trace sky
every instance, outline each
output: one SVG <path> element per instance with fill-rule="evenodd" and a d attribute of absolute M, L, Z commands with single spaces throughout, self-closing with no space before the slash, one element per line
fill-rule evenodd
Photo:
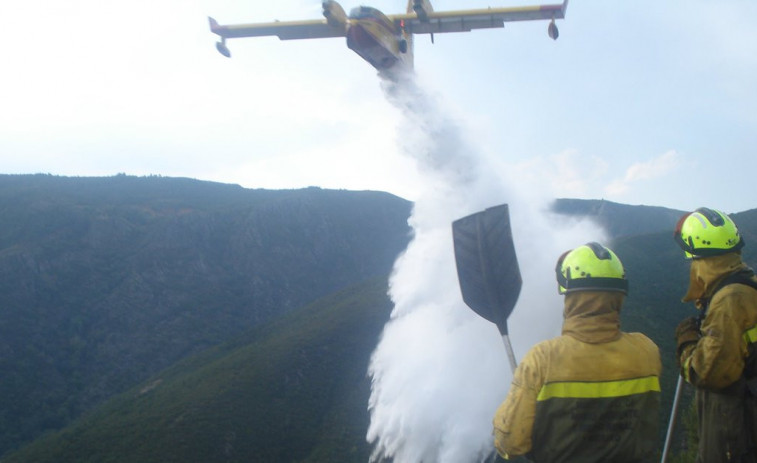
<path fill-rule="evenodd" d="M 216 52 L 206 18 L 213 15 L 221 24 L 320 18 L 320 2 L 308 0 L 67 0 L 3 1 L 0 35 L 4 71 L 0 76 L 0 173 L 48 173 L 67 176 L 156 175 L 191 178 L 272 189 L 308 187 L 388 191 L 410 200 L 417 199 L 419 166 L 399 149 L 406 129 L 396 107 L 387 102 L 374 69 L 346 47 L 343 39 L 281 41 L 274 37 L 230 40 L 231 60 Z M 604 199 L 629 204 L 644 204 L 686 210 L 705 205 L 733 213 L 757 207 L 752 188 L 757 140 L 757 30 L 750 22 L 757 14 L 757 3 L 746 0 L 711 1 L 693 0 L 615 2 L 575 0 L 570 3 L 557 42 L 547 38 L 545 22 L 513 23 L 502 29 L 436 35 L 434 45 L 426 35 L 415 38 L 415 66 L 418 82 L 440 101 L 440 110 L 459 124 L 475 148 L 496 158 L 503 168 L 548 196 Z M 435 0 L 435 10 L 537 4 L 532 1 Z M 389 14 L 403 12 L 405 1 L 375 0 L 369 4 Z M 346 11 L 359 4 L 344 0 Z"/>

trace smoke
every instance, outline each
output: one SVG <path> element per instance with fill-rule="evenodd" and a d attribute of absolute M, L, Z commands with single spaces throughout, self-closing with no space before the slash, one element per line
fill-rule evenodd
<path fill-rule="evenodd" d="M 371 359 L 368 372 L 373 382 L 368 406 L 371 420 L 366 439 L 374 445 L 373 461 L 391 460 L 397 463 L 436 462 L 462 463 L 486 460 L 493 452 L 491 425 L 494 412 L 507 393 L 511 376 L 504 346 L 495 326 L 479 317 L 462 302 L 457 278 L 450 223 L 459 218 L 502 203 L 509 203 L 515 243 L 524 283 L 519 302 L 509 320 L 510 334 L 517 359 L 535 342 L 558 334 L 562 319 L 562 302 L 557 293 L 554 281 L 554 263 L 561 252 L 592 240 L 602 240 L 597 228 L 578 223 L 559 223 L 546 212 L 548 202 L 543 185 L 520 185 L 517 178 L 509 178 L 507 166 L 477 150 L 475 144 L 465 138 L 463 126 L 431 96 L 418 86 L 413 76 L 396 80 L 384 80 L 382 85 L 387 98 L 401 113 L 400 134 L 401 150 L 418 164 L 420 192 L 409 220 L 414 232 L 412 242 L 395 263 L 389 291 L 394 309 Z"/>

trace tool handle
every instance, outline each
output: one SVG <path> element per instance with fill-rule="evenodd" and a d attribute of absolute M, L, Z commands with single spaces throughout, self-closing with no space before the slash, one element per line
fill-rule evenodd
<path fill-rule="evenodd" d="M 513 350 L 508 334 L 503 334 L 502 339 L 505 345 L 512 373 L 514 373 L 517 365 Z"/>
<path fill-rule="evenodd" d="M 683 386 L 683 378 L 679 374 L 677 383 L 676 390 L 672 407 L 667 432 L 665 442 L 661 458 L 661 463 L 665 463 L 670 449 L 670 445 L 677 418 L 679 402 Z"/>

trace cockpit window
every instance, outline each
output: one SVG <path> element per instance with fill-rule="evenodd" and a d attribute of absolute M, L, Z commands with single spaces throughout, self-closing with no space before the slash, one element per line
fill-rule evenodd
<path fill-rule="evenodd" d="M 351 19 L 358 19 L 373 18 L 380 19 L 383 15 L 380 11 L 374 8 L 370 7 L 362 6 L 353 8 L 350 12 L 349 17 Z"/>

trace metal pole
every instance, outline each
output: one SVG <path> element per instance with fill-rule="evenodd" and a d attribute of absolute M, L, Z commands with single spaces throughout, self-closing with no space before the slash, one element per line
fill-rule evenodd
<path fill-rule="evenodd" d="M 679 374 L 676 389 L 670 417 L 665 442 L 661 459 L 661 463 L 665 463 L 670 449 L 670 445 L 677 418 L 678 407 L 683 385 L 683 378 Z"/>

